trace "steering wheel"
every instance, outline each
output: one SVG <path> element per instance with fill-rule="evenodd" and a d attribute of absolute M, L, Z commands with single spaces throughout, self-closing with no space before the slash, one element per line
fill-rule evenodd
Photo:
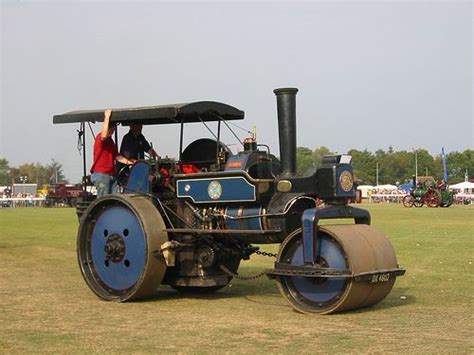
<path fill-rule="evenodd" d="M 124 164 L 119 170 L 117 174 L 117 184 L 121 187 L 125 186 L 128 180 L 129 175 L 131 170 L 131 168 L 133 165 Z"/>

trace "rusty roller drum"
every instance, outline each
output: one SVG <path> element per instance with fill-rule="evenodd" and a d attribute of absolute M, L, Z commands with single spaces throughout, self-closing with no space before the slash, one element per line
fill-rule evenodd
<path fill-rule="evenodd" d="M 329 278 L 288 276 L 280 276 L 276 278 L 279 290 L 286 300 L 298 311 L 305 313 L 313 313 L 326 314 L 356 309 L 371 306 L 383 300 L 391 290 L 395 281 L 395 276 L 381 282 L 357 281 L 355 276 L 380 271 L 398 268 L 395 252 L 387 237 L 378 231 L 367 225 L 359 224 L 357 225 L 332 225 L 320 226 L 318 234 L 318 252 L 316 262 L 322 267 L 350 270 L 352 277 Z M 281 247 L 278 256 L 278 262 L 299 266 L 304 266 L 303 257 L 302 230 L 298 229 L 286 238 Z"/>
<path fill-rule="evenodd" d="M 96 295 L 105 300 L 121 302 L 150 297 L 154 295 L 163 278 L 166 271 L 166 264 L 160 252 L 160 246 L 168 240 L 165 224 L 158 210 L 148 198 L 139 196 L 115 195 L 107 195 L 96 200 L 89 206 L 82 217 L 78 233 L 77 246 L 78 260 L 83 277 L 90 288 Z"/>

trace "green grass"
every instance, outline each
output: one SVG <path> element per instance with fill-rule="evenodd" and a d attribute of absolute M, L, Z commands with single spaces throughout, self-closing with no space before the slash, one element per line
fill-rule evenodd
<path fill-rule="evenodd" d="M 122 304 L 101 301 L 87 288 L 78 269 L 75 250 L 76 220 L 74 210 L 67 208 L 34 208 L 0 209 L 0 352 L 15 353 L 33 352 L 48 353 L 130 352 L 139 353 L 333 353 L 390 352 L 417 353 L 474 353 L 473 314 L 474 206 L 453 206 L 447 209 L 407 209 L 399 205 L 365 205 L 371 212 L 373 226 L 388 235 L 397 252 L 399 264 L 407 269 L 407 275 L 398 279 L 393 290 L 385 300 L 372 308 L 328 316 L 313 316 L 296 313 L 280 296 L 274 282 L 265 278 L 249 281 L 232 280 L 231 286 L 213 295 L 188 297 L 181 295 L 164 286 L 156 299 Z M 240 274 L 251 274 L 272 266 L 271 258 L 256 256 L 242 263 Z M 263 246 L 263 250 L 276 252 L 277 246 Z"/>

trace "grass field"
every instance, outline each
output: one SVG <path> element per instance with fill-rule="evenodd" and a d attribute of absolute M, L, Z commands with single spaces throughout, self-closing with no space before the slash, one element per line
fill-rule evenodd
<path fill-rule="evenodd" d="M 69 208 L 34 208 L 0 209 L 0 352 L 5 353 L 87 353 L 91 352 L 178 353 L 383 353 L 392 352 L 415 353 L 474 353 L 473 309 L 474 206 L 455 206 L 445 209 L 406 209 L 399 205 L 369 205 L 373 226 L 388 235 L 397 252 L 399 264 L 407 269 L 407 275 L 398 279 L 393 290 L 385 300 L 372 308 L 335 315 L 313 316 L 296 313 L 280 296 L 274 282 L 265 278 L 249 281 L 234 280 L 229 287 L 211 296 L 184 297 L 164 286 L 157 299 L 131 303 L 112 303 L 99 300 L 84 283 L 76 262 L 75 239 L 77 224 L 74 210 Z M 251 274 L 272 266 L 271 258 L 257 256 L 241 264 L 240 274 Z M 278 246 L 263 246 L 263 250 L 276 252 Z"/>

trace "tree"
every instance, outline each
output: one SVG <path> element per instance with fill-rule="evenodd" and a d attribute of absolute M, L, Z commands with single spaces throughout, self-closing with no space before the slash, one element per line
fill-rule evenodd
<path fill-rule="evenodd" d="M 452 184 L 464 181 L 466 172 L 467 171 L 468 176 L 472 178 L 474 175 L 474 150 L 466 150 L 462 152 L 457 152 L 457 151 L 447 154 L 447 167 L 448 173 L 449 183 Z"/>
<path fill-rule="evenodd" d="M 53 159 L 52 159 L 50 163 L 46 166 L 46 170 L 47 178 L 49 179 L 49 183 L 65 182 L 66 183 L 68 182 L 64 176 L 62 164 Z"/>
<path fill-rule="evenodd" d="M 9 185 L 11 181 L 9 181 L 10 168 L 7 160 L 2 158 L 1 160 L 0 158 L 0 186 L 2 186 Z"/>
<path fill-rule="evenodd" d="M 418 175 L 422 176 L 426 175 L 427 176 L 431 176 L 435 174 L 435 168 L 434 159 L 427 150 L 423 149 L 418 149 L 417 151 L 418 165 Z"/>
<path fill-rule="evenodd" d="M 36 183 L 40 187 L 45 184 L 49 184 L 49 179 L 51 175 L 50 170 L 49 172 L 48 167 L 44 166 L 37 162 L 38 163 L 32 163 L 20 165 L 17 169 L 14 169 L 12 175 L 12 179 L 15 183 L 19 183 L 20 176 L 27 176 L 27 183 Z"/>
<path fill-rule="evenodd" d="M 322 147 L 316 148 L 313 152 L 312 157 L 315 168 L 316 167 L 320 165 L 322 161 L 322 157 L 326 155 L 333 155 L 335 154 L 326 147 L 324 146 L 320 146 Z"/>
<path fill-rule="evenodd" d="M 377 161 L 379 164 L 379 183 L 384 184 L 402 183 L 410 179 L 414 172 L 414 154 L 406 151 L 395 152 L 391 146 L 389 146 L 388 151 L 378 150 L 376 153 L 377 157 Z"/>
<path fill-rule="evenodd" d="M 35 183 L 36 181 L 36 167 L 34 163 L 29 163 L 31 164 L 25 164 L 21 165 L 18 167 L 18 171 L 13 180 L 16 184 L 17 183 L 21 182 L 20 177 L 26 177 L 26 181 L 22 181 L 24 182 L 31 183 Z"/>
<path fill-rule="evenodd" d="M 395 182 L 404 183 L 411 180 L 411 179 L 414 174 L 414 154 L 411 152 L 403 151 L 393 153 L 390 157 L 390 161 L 385 162 L 390 166 L 390 174 L 393 180 L 391 182 Z"/>
<path fill-rule="evenodd" d="M 0 185 L 9 185 L 24 182 L 22 177 L 26 177 L 26 183 L 36 183 L 40 188 L 42 185 L 55 183 L 55 181 L 68 183 L 64 176 L 62 164 L 61 164 L 53 159 L 47 166 L 45 166 L 39 163 L 26 163 L 16 167 L 10 167 L 8 161 L 5 159 L 0 159 Z"/>
<path fill-rule="evenodd" d="M 376 181 L 376 159 L 371 153 L 366 150 L 362 151 L 353 149 L 348 151 L 348 154 L 352 156 L 352 164 L 354 171 L 354 175 L 355 179 L 361 181 L 361 184 L 366 184 L 375 185 Z"/>
<path fill-rule="evenodd" d="M 298 175 L 302 175 L 306 174 L 309 170 L 313 169 L 314 171 L 314 167 L 312 157 L 312 152 L 309 148 L 303 147 L 298 147 L 297 150 L 297 173 Z"/>
<path fill-rule="evenodd" d="M 316 167 L 320 165 L 322 161 L 322 157 L 326 155 L 333 155 L 334 153 L 330 151 L 327 147 L 322 146 L 312 151 L 308 148 L 304 147 L 297 147 L 297 171 L 298 175 L 307 175 L 315 171 Z"/>
<path fill-rule="evenodd" d="M 390 145 L 387 151 L 379 149 L 373 153 L 366 150 L 360 151 L 355 149 L 349 150 L 348 154 L 352 155 L 352 164 L 354 171 L 355 178 L 364 184 L 376 185 L 376 168 L 378 164 L 379 184 L 389 183 L 393 184 L 397 182 L 402 183 L 410 181 L 415 173 L 415 152 L 409 151 L 395 151 Z M 452 152 L 447 155 L 447 166 L 450 185 L 458 182 L 464 181 L 466 170 L 470 178 L 474 177 L 474 150 L 469 149 L 462 152 Z M 418 149 L 416 152 L 418 172 L 418 176 L 429 175 L 433 176 L 439 183 L 443 178 L 443 172 L 442 159 L 441 154 L 433 157 L 426 149 Z M 320 165 L 323 156 L 333 154 L 328 148 L 324 147 L 317 148 L 313 152 L 308 148 L 300 147 L 297 154 L 298 162 L 298 173 L 304 173 Z"/>

